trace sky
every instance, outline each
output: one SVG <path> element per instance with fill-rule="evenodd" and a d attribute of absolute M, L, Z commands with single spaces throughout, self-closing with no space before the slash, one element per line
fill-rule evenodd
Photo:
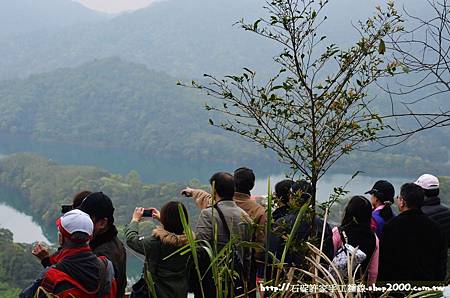
<path fill-rule="evenodd" d="M 88 7 L 95 10 L 112 13 L 122 12 L 122 11 L 139 9 L 144 7 L 150 4 L 153 0 L 73 0 L 79 2 Z"/>

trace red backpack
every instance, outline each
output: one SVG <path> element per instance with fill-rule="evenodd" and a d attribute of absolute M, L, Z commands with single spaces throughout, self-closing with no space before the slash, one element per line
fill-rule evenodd
<path fill-rule="evenodd" d="M 102 294 L 102 289 L 108 281 L 106 279 L 107 271 L 109 262 L 107 258 L 103 256 L 97 257 L 101 261 L 102 267 L 102 273 L 100 282 L 98 287 L 93 291 L 88 290 L 76 280 L 74 279 L 66 273 L 57 269 L 53 267 L 48 270 L 45 274 L 43 279 L 41 283 L 41 288 L 47 292 L 55 295 L 59 298 L 115 298 L 116 296 L 117 286 L 114 277 L 111 282 L 111 286 L 108 294 Z M 62 292 L 55 293 L 55 288 L 63 282 L 67 284 L 70 284 L 68 288 L 61 291 Z"/>

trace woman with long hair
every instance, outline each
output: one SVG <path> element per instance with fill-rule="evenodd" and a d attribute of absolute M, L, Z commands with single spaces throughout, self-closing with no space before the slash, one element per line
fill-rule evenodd
<path fill-rule="evenodd" d="M 372 215 L 372 223 L 371 221 L 372 230 L 376 232 L 377 236 L 380 237 L 384 224 L 395 216 L 390 206 L 394 203 L 395 190 L 393 185 L 389 182 L 385 180 L 379 180 L 373 185 L 372 189 L 366 192 L 366 194 L 371 194 L 370 200 L 373 208 Z"/>
<path fill-rule="evenodd" d="M 170 298 L 182 297 L 186 298 L 188 290 L 187 263 L 189 254 L 182 255 L 178 253 L 173 254 L 188 242 L 183 227 L 179 207 L 180 205 L 187 221 L 188 219 L 186 207 L 181 202 L 170 201 L 163 206 L 160 212 L 155 208 L 150 208 L 153 218 L 161 223 L 153 231 L 151 235 L 139 235 L 138 228 L 139 221 L 142 219 L 145 209 L 141 207 L 137 207 L 134 212 L 131 223 L 125 229 L 126 242 L 129 247 L 140 254 L 144 254 L 146 259 L 144 272 L 150 272 L 157 298 L 171 297 Z"/>
<path fill-rule="evenodd" d="M 379 242 L 378 238 L 371 228 L 372 209 L 371 204 L 364 196 L 353 196 L 346 206 L 340 228 L 335 227 L 333 230 L 333 239 L 334 253 L 336 253 L 343 244 L 343 235 L 347 238 L 346 242 L 355 248 L 356 247 L 366 255 L 365 259 L 362 261 L 360 269 L 363 277 L 370 284 L 375 283 L 377 278 L 378 270 L 379 248 Z"/>

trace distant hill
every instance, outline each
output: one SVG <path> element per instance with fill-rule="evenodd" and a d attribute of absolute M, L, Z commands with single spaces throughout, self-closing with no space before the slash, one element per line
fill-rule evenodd
<path fill-rule="evenodd" d="M 271 50 L 270 43 L 244 31 L 233 24 L 245 16 L 254 21 L 260 14 L 264 1 L 257 0 L 168 0 L 157 2 L 146 8 L 130 13 L 124 13 L 108 21 L 95 24 L 84 24 L 63 28 L 48 29 L 6 39 L 0 50 L 0 75 L 0 79 L 16 77 L 24 77 L 30 74 L 48 71 L 67 66 L 77 66 L 90 60 L 118 56 L 133 62 L 142 63 L 154 69 L 163 71 L 177 77 L 199 77 L 206 72 L 218 73 L 222 74 L 238 71 L 243 67 L 258 67 L 261 72 L 266 70 L 276 52 Z"/>
<path fill-rule="evenodd" d="M 62 67 L 72 67 L 96 59 L 118 56 L 126 60 L 144 64 L 153 69 L 163 71 L 175 77 L 199 78 L 204 72 L 223 75 L 238 72 L 243 67 L 253 68 L 261 75 L 271 75 L 273 62 L 272 57 L 280 52 L 273 43 L 251 33 L 245 32 L 235 23 L 243 18 L 250 22 L 264 15 L 262 7 L 267 3 L 263 0 L 171 0 L 157 1 L 148 7 L 134 12 L 125 13 L 101 22 L 86 24 L 91 19 L 97 19 L 98 15 L 76 3 L 65 0 L 17 0 L 13 1 L 2 1 L 0 8 L 0 22 L 7 25 L 0 28 L 0 32 L 25 32 L 23 35 L 3 39 L 0 49 L 0 80 L 17 77 L 25 77 L 31 74 L 50 71 Z M 359 36 L 352 24 L 375 13 L 375 6 L 386 2 L 381 0 L 341 0 L 331 2 L 323 13 L 329 17 L 323 26 L 323 33 L 328 35 L 328 41 L 341 45 L 349 45 L 350 41 L 354 42 Z M 16 2 L 25 7 L 24 12 L 20 12 L 13 9 Z M 406 6 L 415 8 L 424 6 L 409 1 Z M 401 7 L 405 0 L 400 0 L 395 2 Z M 62 29 L 61 24 L 68 25 Z"/>
<path fill-rule="evenodd" d="M 231 165 L 236 165 L 249 160 L 267 161 L 269 154 L 256 150 L 256 146 L 245 141 L 238 137 L 208 125 L 208 114 L 203 107 L 204 97 L 189 89 L 176 86 L 176 79 L 161 72 L 152 71 L 141 65 L 126 62 L 118 58 L 109 58 L 88 63 L 73 69 L 62 69 L 45 74 L 32 76 L 27 79 L 0 82 L 0 130 L 15 133 L 30 135 L 40 139 L 45 139 L 85 145 L 119 147 L 166 157 L 206 162 L 225 162 Z"/>
<path fill-rule="evenodd" d="M 60 28 L 83 23 L 90 23 L 105 20 L 108 15 L 93 11 L 85 7 L 78 3 L 68 0 L 5 0 L 0 2 L 0 37 L 4 38 L 8 36 L 39 31 L 40 30 L 56 30 Z"/>

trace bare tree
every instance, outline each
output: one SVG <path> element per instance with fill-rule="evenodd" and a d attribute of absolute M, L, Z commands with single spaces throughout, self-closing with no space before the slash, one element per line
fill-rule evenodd
<path fill-rule="evenodd" d="M 386 41 L 386 47 L 392 55 L 392 64 L 395 65 L 396 78 L 380 86 L 392 97 L 392 108 L 389 117 L 394 120 L 395 133 L 390 133 L 380 136 L 379 140 L 382 147 L 398 144 L 416 133 L 430 128 L 450 126 L 450 105 L 448 101 L 447 107 L 441 106 L 432 110 L 427 109 L 427 103 L 433 98 L 447 96 L 450 92 L 450 3 L 446 0 L 426 0 L 422 13 L 429 16 L 420 16 L 411 14 L 407 8 L 403 8 L 405 23 L 401 34 L 389 35 Z M 403 126 L 398 123 L 405 118 L 414 119 L 414 124 Z M 424 103 L 420 112 L 413 107 L 420 103 Z M 401 104 L 394 105 L 394 101 Z"/>
<path fill-rule="evenodd" d="M 393 3 L 388 3 L 385 9 L 378 7 L 374 16 L 363 22 L 359 22 L 357 28 L 360 34 L 359 42 L 344 50 L 333 44 L 326 44 L 326 37 L 321 35 L 319 28 L 326 19 L 322 12 L 329 1 L 299 0 L 271 0 L 266 3 L 268 18 L 261 18 L 252 23 L 239 22 L 244 29 L 274 42 L 282 47 L 282 52 L 274 58 L 279 67 L 275 75 L 264 84 L 258 84 L 255 71 L 246 68 L 242 75 L 228 76 L 222 79 L 206 74 L 207 83 L 193 82 L 191 86 L 202 90 L 208 95 L 218 99 L 218 103 L 214 103 L 206 106 L 208 110 L 215 111 L 226 116 L 225 120 L 217 124 L 210 120 L 211 124 L 238 134 L 275 151 L 282 162 L 289 164 L 294 174 L 301 174 L 310 180 L 313 186 L 313 206 L 315 202 L 315 193 L 317 182 L 338 159 L 367 141 L 376 140 L 379 132 L 386 128 L 383 122 L 383 117 L 371 105 L 373 98 L 367 95 L 368 87 L 379 79 L 394 74 L 395 63 L 386 63 L 384 55 L 386 50 L 384 38 L 402 30 L 399 17 Z"/>

